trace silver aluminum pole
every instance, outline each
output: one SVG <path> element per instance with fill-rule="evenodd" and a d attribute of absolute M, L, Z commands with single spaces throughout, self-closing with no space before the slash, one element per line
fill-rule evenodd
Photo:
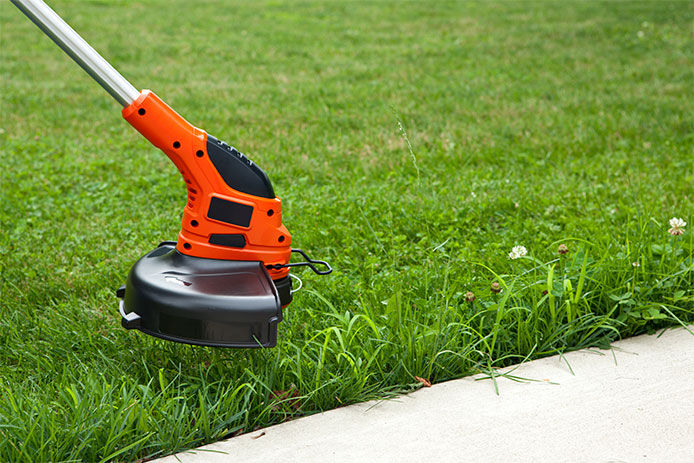
<path fill-rule="evenodd" d="M 60 16 L 41 0 L 11 0 L 16 6 L 62 49 L 124 107 L 129 105 L 139 96 L 139 92 L 64 21 Z"/>

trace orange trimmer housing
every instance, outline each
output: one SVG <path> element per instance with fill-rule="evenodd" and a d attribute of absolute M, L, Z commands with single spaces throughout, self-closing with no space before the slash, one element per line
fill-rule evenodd
<path fill-rule="evenodd" d="M 189 123 L 151 91 L 143 90 L 137 99 L 122 110 L 123 117 L 154 145 L 163 151 L 176 165 L 186 184 L 188 195 L 176 248 L 180 253 L 194 257 L 241 261 L 262 261 L 273 280 L 288 277 L 289 269 L 283 266 L 289 262 L 291 251 L 291 236 L 282 222 L 281 199 L 275 197 L 269 180 L 261 169 L 236 150 Z"/>

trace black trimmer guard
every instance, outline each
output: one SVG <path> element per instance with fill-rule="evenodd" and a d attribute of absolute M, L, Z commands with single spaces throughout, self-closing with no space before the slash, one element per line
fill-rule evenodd
<path fill-rule="evenodd" d="M 220 347 L 274 347 L 277 340 L 277 325 L 282 319 L 282 307 L 291 301 L 291 281 L 289 277 L 274 282 L 261 262 L 253 261 L 235 261 L 199 258 L 182 254 L 175 249 L 176 242 L 165 242 L 140 259 L 131 269 L 125 286 L 118 289 L 123 328 L 138 330 L 163 339 L 190 344 Z"/>

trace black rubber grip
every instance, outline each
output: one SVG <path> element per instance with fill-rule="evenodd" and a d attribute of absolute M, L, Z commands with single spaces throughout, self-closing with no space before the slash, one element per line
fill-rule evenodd
<path fill-rule="evenodd" d="M 274 198 L 275 196 L 270 180 L 263 170 L 236 149 L 208 134 L 207 139 L 207 152 L 212 163 L 226 184 L 233 189 L 238 191 L 256 196 L 267 198 Z"/>

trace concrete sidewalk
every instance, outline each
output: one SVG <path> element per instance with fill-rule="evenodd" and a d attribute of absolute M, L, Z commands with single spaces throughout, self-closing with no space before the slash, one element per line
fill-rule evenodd
<path fill-rule="evenodd" d="M 163 463 L 236 462 L 329 462 L 338 461 L 381 462 L 536 461 L 605 462 L 694 462 L 694 328 L 669 330 L 660 336 L 645 335 L 614 343 L 612 350 L 585 350 L 526 363 L 513 371 L 513 375 L 539 381 L 518 382 L 503 378 L 497 379 L 501 395 L 496 395 L 492 381 L 470 377 L 438 384 L 392 400 L 353 405 L 274 426 L 159 460 Z"/>

